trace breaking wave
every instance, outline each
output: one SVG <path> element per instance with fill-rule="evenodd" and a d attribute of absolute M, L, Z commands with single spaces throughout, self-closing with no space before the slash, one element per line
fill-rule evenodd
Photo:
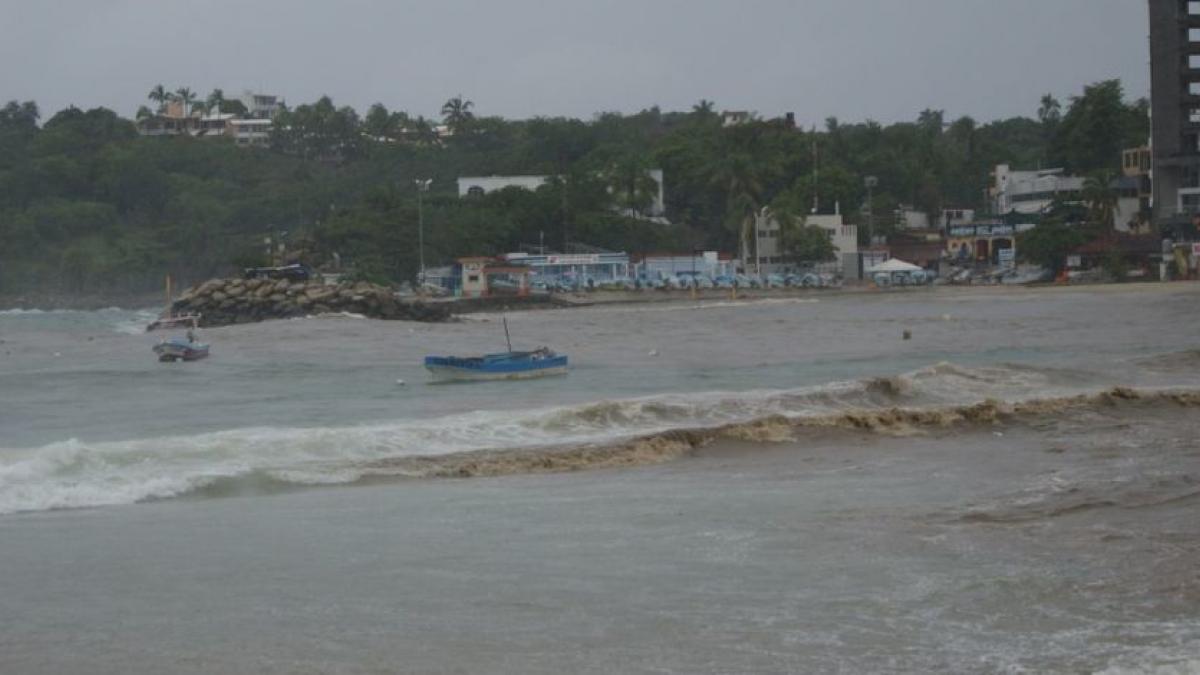
<path fill-rule="evenodd" d="M 826 429 L 901 435 L 960 425 L 994 424 L 1029 416 L 1055 415 L 1075 409 L 1150 401 L 1156 404 L 1200 405 L 1200 391 L 1115 388 L 1080 392 L 1081 374 L 1021 366 L 969 368 L 943 363 L 898 376 L 793 389 L 662 395 L 519 412 L 481 411 L 438 418 L 345 427 L 299 428 L 246 428 L 192 435 L 102 442 L 74 439 L 34 448 L 0 449 L 0 513 L 124 504 L 191 494 L 214 494 L 300 485 L 341 484 L 380 479 L 479 476 L 644 465 L 680 458 L 722 438 L 761 444 L 786 441 Z"/>

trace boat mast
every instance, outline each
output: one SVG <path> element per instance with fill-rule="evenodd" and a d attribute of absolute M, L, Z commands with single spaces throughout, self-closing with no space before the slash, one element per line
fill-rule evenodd
<path fill-rule="evenodd" d="M 513 352 L 512 351 L 511 341 L 509 331 L 507 324 L 507 318 L 502 316 L 502 321 L 506 338 L 506 342 L 507 346 L 509 352 Z"/>

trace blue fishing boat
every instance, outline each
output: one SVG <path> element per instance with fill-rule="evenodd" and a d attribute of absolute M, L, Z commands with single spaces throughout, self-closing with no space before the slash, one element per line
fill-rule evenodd
<path fill-rule="evenodd" d="M 426 356 L 424 363 L 435 379 L 444 381 L 467 380 L 520 379 L 563 374 L 567 372 L 568 359 L 567 355 L 560 355 L 546 348 L 530 351 L 512 351 L 472 357 L 438 356 Z"/>
<path fill-rule="evenodd" d="M 184 338 L 177 337 L 164 340 L 153 346 L 153 350 L 158 356 L 159 361 L 166 362 L 171 362 L 179 360 L 186 361 L 194 361 L 207 357 L 209 353 L 209 345 Z"/>
<path fill-rule="evenodd" d="M 461 357 L 455 356 L 427 356 L 424 360 L 425 367 L 437 381 L 458 381 L 519 379 L 566 374 L 568 365 L 568 357 L 543 347 L 530 351 L 512 351 L 506 320 L 504 326 L 509 351 L 478 356 Z"/>
<path fill-rule="evenodd" d="M 160 362 L 189 361 L 195 361 L 209 356 L 209 345 L 198 341 L 196 331 L 198 320 L 193 319 L 185 337 L 176 337 L 165 339 L 154 345 L 153 350 Z"/>

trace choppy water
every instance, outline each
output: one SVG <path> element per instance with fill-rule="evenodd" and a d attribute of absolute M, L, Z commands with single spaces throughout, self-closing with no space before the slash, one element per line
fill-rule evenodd
<path fill-rule="evenodd" d="M 195 365 L 155 363 L 143 312 L 0 312 L 0 514 L 0 670 L 99 670 L 526 672 L 1102 671 L 1195 672 L 1200 668 L 1200 378 L 1198 290 L 1181 286 L 834 295 L 740 303 L 613 306 L 509 315 L 516 343 L 552 346 L 569 354 L 575 367 L 567 377 L 515 383 L 429 385 L 418 364 L 424 354 L 493 351 L 504 343 L 497 316 L 429 326 L 324 317 L 204 331 L 214 356 Z M 113 628 L 101 618 L 116 607 L 131 614 L 126 628 Z M 41 629 L 75 642 L 54 653 Z M 195 602 L 208 609 L 203 619 L 181 612 Z"/>

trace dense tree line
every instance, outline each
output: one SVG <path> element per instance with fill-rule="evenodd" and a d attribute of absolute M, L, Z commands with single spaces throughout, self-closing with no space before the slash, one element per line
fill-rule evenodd
<path fill-rule="evenodd" d="M 894 207 L 903 202 L 935 213 L 945 206 L 982 207 L 990 169 L 1000 162 L 1026 167 L 1059 165 L 1083 173 L 1118 169 L 1120 148 L 1144 144 L 1148 131 L 1145 101 L 1126 103 L 1118 81 L 1090 85 L 1064 108 L 1050 96 L 1042 99 L 1036 118 L 1021 117 L 980 124 L 968 117 L 948 121 L 940 110 L 924 110 L 915 121 L 885 125 L 870 121 L 848 124 L 830 117 L 821 128 L 796 129 L 780 120 L 757 120 L 725 127 L 711 102 L 702 101 L 690 111 L 664 112 L 655 107 L 630 115 L 602 113 L 587 121 L 564 118 L 505 119 L 483 115 L 462 95 L 445 102 L 440 122 L 374 105 L 363 115 L 326 97 L 282 112 L 277 118 L 270 148 L 246 150 L 224 139 L 138 136 L 134 123 L 108 110 L 65 108 L 43 122 L 34 102 L 12 102 L 0 109 L 0 293 L 45 287 L 71 291 L 157 288 L 165 272 L 187 281 L 228 271 L 234 265 L 263 262 L 264 237 L 283 238 L 290 250 L 319 265 L 336 253 L 365 276 L 396 281 L 413 278 L 417 264 L 417 179 L 433 179 L 422 198 L 427 260 L 433 265 L 467 254 L 490 254 L 543 243 L 556 250 L 569 241 L 634 252 L 704 247 L 735 251 L 757 213 L 766 207 L 785 224 L 787 249 L 799 257 L 824 258 L 829 252 L 802 229 L 805 213 L 838 209 L 855 223 L 866 198 L 863 177 L 877 177 L 871 205 L 879 230 L 887 232 Z M 455 186 L 459 175 L 545 174 L 553 177 L 535 192 L 513 189 L 460 200 Z M 217 91 L 202 101 L 186 87 L 170 94 L 160 85 L 150 95 L 157 105 L 177 99 L 189 110 L 240 111 Z M 656 189 L 644 172 L 652 167 L 664 169 L 668 226 L 641 219 Z"/>

